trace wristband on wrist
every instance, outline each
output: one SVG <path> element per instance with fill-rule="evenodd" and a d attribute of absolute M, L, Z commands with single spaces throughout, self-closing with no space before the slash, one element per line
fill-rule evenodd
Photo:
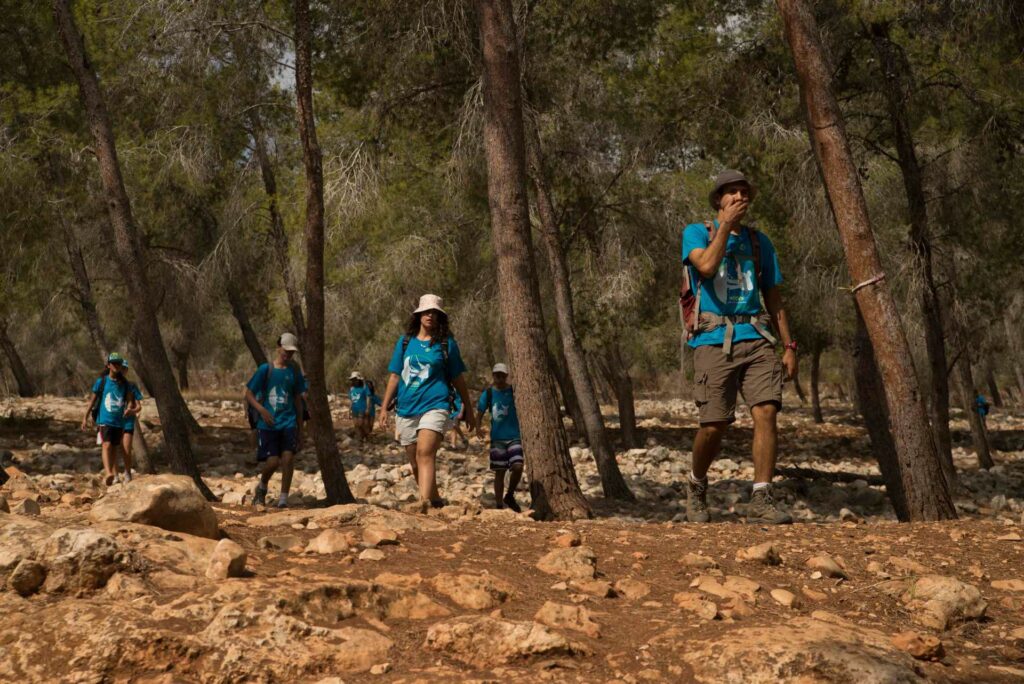
<path fill-rule="evenodd" d="M 789 349 L 795 351 L 796 351 L 798 346 L 796 341 L 789 341 L 791 342 L 784 344 L 785 349 Z"/>

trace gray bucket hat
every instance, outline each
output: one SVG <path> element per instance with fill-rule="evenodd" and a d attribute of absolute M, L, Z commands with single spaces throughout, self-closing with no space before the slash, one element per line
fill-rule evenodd
<path fill-rule="evenodd" d="M 737 170 L 727 169 L 719 173 L 714 182 L 714 185 L 708 196 L 709 202 L 713 209 L 718 210 L 721 190 L 727 185 L 735 183 L 745 183 L 750 190 L 750 197 L 752 201 L 757 193 L 756 187 L 747 179 L 743 173 Z"/>

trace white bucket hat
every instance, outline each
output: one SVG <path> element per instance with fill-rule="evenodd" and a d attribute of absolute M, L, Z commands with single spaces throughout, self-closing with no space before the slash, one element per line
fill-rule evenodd
<path fill-rule="evenodd" d="M 436 310 L 446 315 L 447 314 L 442 307 L 442 298 L 433 294 L 425 294 L 420 297 L 418 306 L 413 313 L 416 314 L 431 310 Z"/>
<path fill-rule="evenodd" d="M 280 344 L 282 348 L 288 351 L 299 351 L 297 336 L 289 332 L 285 332 L 280 337 Z"/>
<path fill-rule="evenodd" d="M 501 373 L 506 375 L 510 374 L 507 365 L 503 363 L 496 363 L 492 369 L 492 374 Z"/>
<path fill-rule="evenodd" d="M 354 371 L 349 375 L 349 380 L 359 380 L 363 379 L 360 373 L 356 371 Z"/>

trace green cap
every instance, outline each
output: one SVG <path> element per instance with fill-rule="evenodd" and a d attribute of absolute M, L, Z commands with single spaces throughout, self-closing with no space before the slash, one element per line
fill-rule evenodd
<path fill-rule="evenodd" d="M 107 363 L 112 363 L 123 364 L 125 363 L 123 357 L 117 352 L 111 352 L 108 356 Z"/>

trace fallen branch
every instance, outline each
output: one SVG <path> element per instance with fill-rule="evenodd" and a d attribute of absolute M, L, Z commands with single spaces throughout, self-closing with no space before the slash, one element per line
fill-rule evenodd
<path fill-rule="evenodd" d="M 787 477 L 807 479 L 823 479 L 833 483 L 851 483 L 857 480 L 864 480 L 873 486 L 881 486 L 885 484 L 881 476 L 861 474 L 841 471 L 834 472 L 798 467 L 779 467 L 776 469 L 779 474 Z"/>

